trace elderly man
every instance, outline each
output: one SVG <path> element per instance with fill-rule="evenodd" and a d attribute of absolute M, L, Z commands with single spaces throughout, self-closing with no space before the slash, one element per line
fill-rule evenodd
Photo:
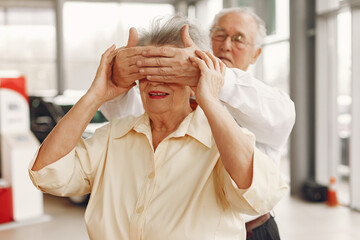
<path fill-rule="evenodd" d="M 286 143 L 295 121 L 295 111 L 293 103 L 286 94 L 277 89 L 272 88 L 253 78 L 250 74 L 245 72 L 251 64 L 254 64 L 261 53 L 261 45 L 266 34 L 264 23 L 256 14 L 245 8 L 233 8 L 223 10 L 216 15 L 210 31 L 213 53 L 227 66 L 224 84 L 219 93 L 219 98 L 240 126 L 245 127 L 254 133 L 256 137 L 256 146 L 279 164 L 281 153 Z M 150 81 L 164 81 L 181 83 L 185 85 L 196 86 L 200 75 L 199 69 L 187 59 L 193 55 L 197 47 L 192 41 L 187 32 L 183 30 L 182 37 L 185 48 L 159 47 L 140 52 L 135 48 L 128 58 L 127 62 L 116 62 L 114 66 L 114 81 L 120 86 L 130 86 L 137 79 L 146 78 Z M 143 113 L 138 88 L 134 88 L 112 101 L 106 103 L 100 108 L 108 119 L 130 114 L 139 115 Z M 253 217 L 245 216 L 248 239 L 280 239 L 276 223 L 269 213 L 264 215 Z M 129 38 L 128 47 L 135 46 L 137 41 L 136 34 L 132 31 Z"/>

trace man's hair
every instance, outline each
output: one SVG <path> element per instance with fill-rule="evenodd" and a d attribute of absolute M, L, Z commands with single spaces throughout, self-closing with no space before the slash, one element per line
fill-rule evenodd
<path fill-rule="evenodd" d="M 213 29 L 218 23 L 220 18 L 229 13 L 236 13 L 247 14 L 251 16 L 255 21 L 257 25 L 257 36 L 255 36 L 255 41 L 254 43 L 256 47 L 260 47 L 263 43 L 266 36 L 266 28 L 265 23 L 258 15 L 254 13 L 254 11 L 249 8 L 243 7 L 235 7 L 233 8 L 227 8 L 222 10 L 217 14 L 215 15 L 213 23 L 211 29 Z"/>
<path fill-rule="evenodd" d="M 210 50 L 210 45 L 209 40 L 207 34 L 199 29 L 196 24 L 192 22 L 186 17 L 179 15 L 174 15 L 167 19 L 163 18 L 158 18 L 154 19 L 148 31 L 140 29 L 139 34 L 138 46 L 152 45 L 159 46 L 168 45 L 172 45 L 176 46 L 180 48 L 184 48 L 184 46 L 181 37 L 181 30 L 185 25 L 189 25 L 189 34 L 194 43 L 202 50 Z"/>

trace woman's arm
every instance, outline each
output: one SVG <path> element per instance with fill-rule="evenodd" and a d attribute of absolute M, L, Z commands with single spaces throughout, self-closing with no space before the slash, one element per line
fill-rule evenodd
<path fill-rule="evenodd" d="M 111 81 L 112 73 L 112 66 L 115 55 L 120 51 L 115 49 L 115 44 L 102 55 L 99 67 L 97 71 L 96 76 L 90 88 L 87 92 L 73 107 L 59 122 L 43 142 L 36 160 L 32 168 L 33 171 L 37 171 L 50 164 L 55 162 L 70 152 L 76 145 L 86 127 L 102 103 L 119 95 L 129 90 L 133 85 L 123 88 L 117 86 Z"/>
<path fill-rule="evenodd" d="M 196 88 L 196 99 L 199 105 L 203 110 L 208 120 L 217 146 L 220 154 L 221 160 L 226 170 L 240 189 L 246 189 L 252 184 L 254 143 L 250 137 L 243 132 L 234 119 L 222 104 L 218 98 L 218 93 L 223 84 L 223 77 L 225 70 L 225 66 L 219 59 L 215 58 L 212 54 L 196 51 L 199 57 L 190 59 L 198 65 L 201 71 L 201 76 L 197 87 Z"/>

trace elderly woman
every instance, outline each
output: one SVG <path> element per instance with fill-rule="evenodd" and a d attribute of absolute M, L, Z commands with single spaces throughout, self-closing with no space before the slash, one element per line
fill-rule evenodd
<path fill-rule="evenodd" d="M 254 147 L 254 137 L 250 132 L 239 127 L 217 98 L 217 94 L 223 82 L 224 65 L 210 53 L 196 50 L 197 57 L 188 59 L 201 68 L 201 77 L 195 89 L 185 85 L 139 80 L 139 86 L 142 100 L 146 113 L 138 117 L 130 116 L 123 119 L 115 119 L 105 126 L 97 130 L 93 136 L 85 140 L 81 139 L 81 135 L 86 126 L 99 107 L 106 101 L 126 92 L 130 88 L 122 88 L 112 83 L 112 65 L 115 57 L 120 58 L 125 57 L 126 49 L 116 49 L 113 45 L 103 55 L 94 81 L 91 87 L 47 137 L 30 167 L 30 174 L 33 182 L 42 191 L 61 196 L 70 196 L 92 193 L 84 216 L 90 239 L 147 239 L 151 240 L 174 239 L 245 239 L 245 229 L 240 213 L 254 214 L 265 213 L 272 209 L 288 189 L 281 179 L 276 166 Z M 149 33 L 145 33 L 140 39 L 140 44 L 156 46 L 171 46 L 182 47 L 180 32 L 183 27 L 189 27 L 191 38 L 201 40 L 202 36 L 195 26 L 182 17 L 173 17 L 160 28 L 157 24 Z M 199 106 L 194 110 L 190 107 L 189 99 L 194 93 Z"/>

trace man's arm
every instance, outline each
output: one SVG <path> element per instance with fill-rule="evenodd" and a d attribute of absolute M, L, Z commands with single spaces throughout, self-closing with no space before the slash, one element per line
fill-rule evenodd
<path fill-rule="evenodd" d="M 105 117 L 109 120 L 115 118 L 122 118 L 129 115 L 139 116 L 144 113 L 144 109 L 142 104 L 139 90 L 137 87 L 133 87 L 127 92 L 117 97 L 112 100 L 105 102 L 100 108 L 100 110 Z"/>
<path fill-rule="evenodd" d="M 248 129 L 255 134 L 257 141 L 261 146 L 268 145 L 275 149 L 281 149 L 286 143 L 295 122 L 295 109 L 294 104 L 287 94 L 277 88 L 271 87 L 256 79 L 250 74 L 239 69 L 232 68 L 226 70 L 225 80 L 224 85 L 219 93 L 219 98 L 225 105 L 238 124 Z"/>

